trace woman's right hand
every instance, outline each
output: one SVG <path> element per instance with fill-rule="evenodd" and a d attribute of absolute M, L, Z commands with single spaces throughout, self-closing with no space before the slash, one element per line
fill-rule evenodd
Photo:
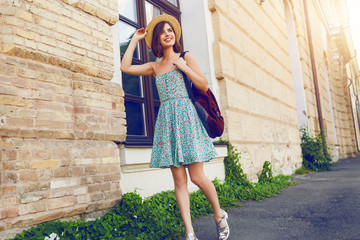
<path fill-rule="evenodd" d="M 139 40 L 144 39 L 147 33 L 147 30 L 143 29 L 145 28 L 141 28 L 139 29 L 134 33 L 133 38 L 134 40 L 141 41 Z"/>
<path fill-rule="evenodd" d="M 154 66 L 155 62 L 149 62 L 144 64 L 134 65 L 132 63 L 133 55 L 135 50 L 137 46 L 138 41 L 145 38 L 147 31 L 143 28 L 139 28 L 133 35 L 129 45 L 125 52 L 124 56 L 123 54 L 120 70 L 123 72 L 128 74 L 140 76 L 149 75 L 154 75 Z"/>

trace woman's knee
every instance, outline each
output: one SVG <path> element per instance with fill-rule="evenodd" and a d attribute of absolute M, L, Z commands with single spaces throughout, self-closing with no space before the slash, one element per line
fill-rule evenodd
<path fill-rule="evenodd" d="M 190 175 L 191 182 L 195 184 L 196 186 L 200 187 L 204 185 L 204 183 L 206 183 L 207 178 L 204 176 L 195 175 L 195 177 L 193 174 L 191 177 Z"/>
<path fill-rule="evenodd" d="M 175 187 L 187 187 L 187 178 L 185 177 L 176 177 L 178 178 L 174 178 L 174 181 Z"/>

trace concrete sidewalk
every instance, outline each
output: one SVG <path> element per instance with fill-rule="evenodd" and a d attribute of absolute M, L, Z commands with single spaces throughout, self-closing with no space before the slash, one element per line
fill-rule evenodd
<path fill-rule="evenodd" d="M 315 173 L 304 175 L 294 175 L 294 181 L 298 183 L 297 186 L 284 189 L 282 194 L 277 197 L 269 198 L 259 202 L 253 201 L 244 202 L 242 207 L 232 207 L 228 209 L 230 230 L 230 239 L 237 240 L 285 240 L 289 239 L 294 240 L 300 239 L 305 240 L 360 240 L 360 157 L 339 160 L 332 171 Z M 201 216 L 194 223 L 195 232 L 200 240 L 217 240 L 217 234 L 213 216 Z"/>

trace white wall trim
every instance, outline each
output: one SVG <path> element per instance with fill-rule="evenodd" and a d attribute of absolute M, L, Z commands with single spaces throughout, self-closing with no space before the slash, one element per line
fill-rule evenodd
<path fill-rule="evenodd" d="M 289 56 L 291 64 L 292 76 L 297 108 L 298 126 L 299 128 L 308 126 L 308 120 L 306 104 L 306 97 L 304 88 L 304 84 L 302 76 L 302 66 L 300 60 L 297 37 L 295 26 L 293 18 L 292 10 L 288 1 L 289 0 L 284 0 L 285 22 L 286 20 L 288 35 L 288 42 Z"/>
<path fill-rule="evenodd" d="M 211 14 L 208 8 L 208 0 L 197 1 L 189 0 L 180 0 L 181 20 L 184 45 L 184 50 L 191 52 L 194 55 L 202 70 L 209 82 L 209 86 L 213 92 L 220 106 L 219 89 L 218 81 L 215 77 L 214 61 L 212 48 L 214 40 L 214 35 Z"/>
<path fill-rule="evenodd" d="M 111 27 L 112 34 L 113 38 L 113 43 L 114 61 L 114 74 L 112 79 L 111 82 L 114 82 L 120 85 L 122 85 L 121 73 L 120 68 L 121 60 L 120 53 L 119 34 L 119 24 L 118 22 L 112 26 Z"/>

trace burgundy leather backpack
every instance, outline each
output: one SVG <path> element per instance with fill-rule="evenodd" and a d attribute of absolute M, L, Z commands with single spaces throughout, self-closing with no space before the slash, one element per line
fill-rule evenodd
<path fill-rule="evenodd" d="M 206 130 L 208 134 L 211 138 L 220 137 L 224 130 L 224 121 L 215 97 L 210 89 L 206 91 L 198 90 L 191 81 L 187 77 L 185 73 L 181 71 L 184 79 L 185 85 L 187 89 L 189 97 L 194 105 L 200 119 Z M 180 57 L 184 57 L 186 52 L 182 52 Z"/>

